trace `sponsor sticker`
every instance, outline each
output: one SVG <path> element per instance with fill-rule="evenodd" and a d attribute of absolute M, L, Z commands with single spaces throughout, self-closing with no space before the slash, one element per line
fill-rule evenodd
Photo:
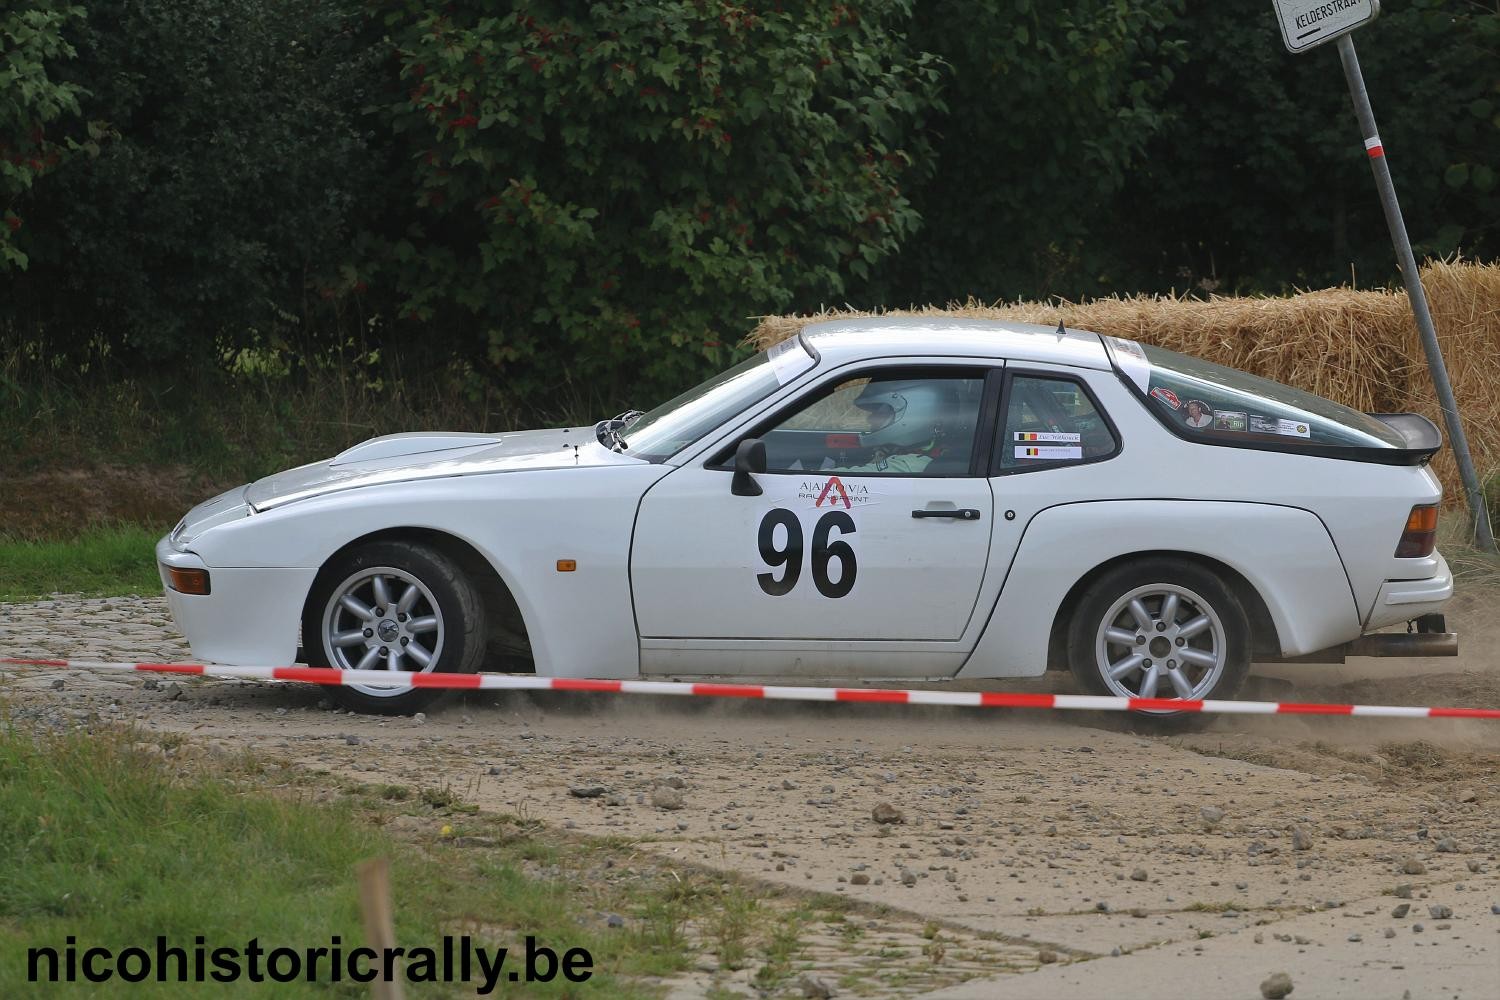
<path fill-rule="evenodd" d="M 1180 409 L 1181 403 L 1178 397 L 1171 390 L 1164 387 L 1157 387 L 1150 390 L 1151 396 L 1174 410 Z"/>
<path fill-rule="evenodd" d="M 1213 426 L 1216 431 L 1243 432 L 1247 429 L 1247 413 L 1240 411 L 1219 411 L 1215 416 Z"/>
<path fill-rule="evenodd" d="M 824 478 L 809 478 L 800 483 L 795 499 L 816 509 L 838 508 L 847 510 L 867 505 L 876 500 L 867 485 L 857 482 L 846 482 L 837 475 Z M 787 502 L 777 501 L 778 505 Z"/>
<path fill-rule="evenodd" d="M 1041 442 L 1074 443 L 1080 442 L 1082 436 L 1078 433 L 1060 432 L 1014 432 L 1014 441 Z"/>
<path fill-rule="evenodd" d="M 1304 438 L 1310 438 L 1310 426 L 1307 422 L 1281 418 L 1268 418 L 1257 415 L 1250 415 L 1248 419 L 1248 424 L 1250 433 L 1271 434 Z"/>
<path fill-rule="evenodd" d="M 1025 460 L 1037 460 L 1082 459 L 1084 450 L 1079 446 L 1016 446 L 1014 450 L 1015 458 Z"/>
<path fill-rule="evenodd" d="M 1215 411 L 1202 400 L 1190 399 L 1185 403 L 1185 421 L 1188 427 L 1200 429 L 1209 427 L 1214 423 Z"/>

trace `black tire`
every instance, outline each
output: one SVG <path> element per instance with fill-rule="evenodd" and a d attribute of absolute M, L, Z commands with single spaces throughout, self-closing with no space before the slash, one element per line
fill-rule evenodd
<path fill-rule="evenodd" d="M 1166 667 L 1187 687 L 1193 700 L 1234 698 L 1246 679 L 1251 658 L 1248 617 L 1237 595 L 1212 572 L 1193 561 L 1154 556 L 1108 570 L 1086 588 L 1069 622 L 1067 649 L 1069 666 L 1081 686 L 1090 693 L 1109 696 L 1142 696 L 1143 686 L 1149 693 L 1146 664 L 1157 674 L 1155 698 L 1183 698 Z M 1195 713 L 1151 711 L 1137 717 L 1159 723 L 1177 723 L 1197 717 Z M 1112 682 L 1106 663 L 1121 667 L 1136 655 L 1144 658 L 1139 666 Z M 1124 600 L 1136 593 L 1153 624 L 1145 628 Z M 1116 634 L 1135 632 L 1133 644 L 1117 643 L 1100 633 L 1112 625 Z M 1178 595 L 1171 625 L 1161 619 L 1171 592 Z M 1210 620 L 1195 633 L 1191 629 L 1201 616 Z M 1208 668 L 1199 662 L 1209 657 L 1219 664 Z M 1103 663 L 1098 645 L 1105 642 Z M 1195 661 L 1182 660 L 1185 650 Z"/>
<path fill-rule="evenodd" d="M 419 610 L 436 612 L 427 616 L 438 619 L 436 648 L 428 666 L 417 666 L 414 657 L 402 656 L 403 668 L 445 673 L 474 673 L 482 666 L 485 650 L 485 606 L 477 588 L 454 561 L 431 546 L 415 542 L 383 541 L 369 543 L 336 556 L 317 575 L 304 610 L 302 624 L 303 645 L 309 666 L 336 669 L 351 664 L 352 654 L 335 649 L 328 639 L 328 616 L 343 613 L 330 607 L 347 582 L 373 570 L 390 569 L 410 578 L 424 592 L 415 598 Z M 433 689 L 411 689 L 386 696 L 346 685 L 333 688 L 339 701 L 352 710 L 376 714 L 410 714 L 425 708 L 445 692 Z M 393 576 L 383 578 L 392 589 L 404 582 Z M 428 640 L 414 634 L 404 638 L 419 644 Z"/>

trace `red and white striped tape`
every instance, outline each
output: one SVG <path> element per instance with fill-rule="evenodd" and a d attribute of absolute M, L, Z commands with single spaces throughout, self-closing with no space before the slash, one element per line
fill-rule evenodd
<path fill-rule="evenodd" d="M 1500 709 L 1393 706 L 1219 700 L 1192 700 L 1022 693 L 760 685 L 550 677 L 516 674 L 463 674 L 338 670 L 292 666 L 226 666 L 195 664 L 139 663 L 75 660 L 0 658 L 0 665 L 197 675 L 254 680 L 300 681 L 328 686 L 359 685 L 396 689 L 543 690 L 655 695 L 722 697 L 798 701 L 873 702 L 966 707 L 1027 708 L 1104 711 L 1155 711 L 1242 714 L 1341 715 L 1410 718 L 1471 718 L 1500 719 Z"/>

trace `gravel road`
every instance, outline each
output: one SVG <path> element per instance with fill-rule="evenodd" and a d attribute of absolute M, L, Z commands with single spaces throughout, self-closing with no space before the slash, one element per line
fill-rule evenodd
<path fill-rule="evenodd" d="M 1500 761 L 1496 726 L 1475 722 L 1225 717 L 1188 736 L 1141 735 L 1121 718 L 902 706 L 684 702 L 594 695 L 478 695 L 445 701 L 424 716 L 385 719 L 341 713 L 316 689 L 205 679 L 151 684 L 142 676 L 17 669 L 0 687 L 15 712 L 61 725 L 96 714 L 230 748 L 256 748 L 361 780 L 448 787 L 482 808 L 529 816 L 580 833 L 630 838 L 658 857 L 732 870 L 769 884 L 845 895 L 860 912 L 940 925 L 983 948 L 968 954 L 967 982 L 930 995 L 950 997 L 1256 997 L 1269 975 L 1289 972 L 1298 997 L 1494 997 L 1500 990 Z M 0 607 L 0 654 L 164 660 L 188 655 L 159 598 L 60 599 Z M 1263 689 L 1298 677 L 1297 698 L 1494 705 L 1500 697 L 1492 600 L 1459 609 L 1472 636 L 1459 660 L 1357 664 L 1309 676 L 1307 666 L 1258 670 Z M 702 995 L 704 979 L 679 983 L 677 996 Z M 872 978 L 871 996 L 910 993 Z M 1066 690 L 1062 679 L 1046 678 L 1029 688 Z"/>

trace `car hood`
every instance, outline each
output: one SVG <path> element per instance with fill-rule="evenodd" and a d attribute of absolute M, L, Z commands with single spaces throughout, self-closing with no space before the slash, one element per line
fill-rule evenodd
<path fill-rule="evenodd" d="M 245 499 L 257 512 L 330 492 L 381 484 L 483 474 L 640 464 L 642 460 L 618 453 L 599 444 L 592 426 L 516 432 L 499 435 L 452 433 L 416 433 L 389 435 L 368 440 L 332 458 L 267 476 L 246 488 Z"/>

